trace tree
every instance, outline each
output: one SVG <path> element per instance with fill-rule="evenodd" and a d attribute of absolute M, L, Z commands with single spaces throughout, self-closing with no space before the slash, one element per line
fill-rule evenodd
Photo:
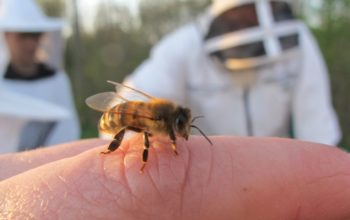
<path fill-rule="evenodd" d="M 56 17 L 60 17 L 64 16 L 65 8 L 65 1 L 63 0 L 38 0 L 38 3 L 41 5 L 48 16 Z"/>
<path fill-rule="evenodd" d="M 160 0 L 144 0 L 140 2 L 139 18 L 141 25 L 142 30 L 147 40 L 151 45 L 159 41 L 161 37 L 178 27 L 192 20 L 194 20 L 199 13 L 203 12 L 204 8 L 209 4 L 210 0 L 191 0 L 193 1 L 175 0 L 162 1 Z"/>
<path fill-rule="evenodd" d="M 348 27 L 350 26 L 350 15 L 349 17 L 350 4 L 350 0 L 340 0 L 336 1 L 330 0 L 323 0 L 320 8 L 317 12 L 321 20 L 320 25 L 313 28 L 313 32 L 315 33 L 329 69 L 332 87 L 333 100 L 337 114 L 338 114 L 343 134 L 341 145 L 348 150 L 350 150 L 350 117 L 349 113 L 350 109 L 350 104 L 346 96 L 349 91 L 350 75 L 350 64 L 348 60 L 350 49 L 350 31 Z"/>

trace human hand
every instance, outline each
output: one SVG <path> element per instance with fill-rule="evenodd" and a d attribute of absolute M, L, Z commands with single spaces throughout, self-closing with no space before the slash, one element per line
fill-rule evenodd
<path fill-rule="evenodd" d="M 169 142 L 162 138 L 155 138 L 150 149 L 149 160 L 142 175 L 140 171 L 143 145 L 140 135 L 124 141 L 118 150 L 108 155 L 101 155 L 100 152 L 105 150 L 107 142 L 102 140 L 88 140 L 70 143 L 55 147 L 36 150 L 23 153 L 0 156 L 1 175 L 4 179 L 0 183 L 0 219 L 121 219 L 289 219 L 350 219 L 350 159 L 348 154 L 338 149 L 318 144 L 285 139 L 267 138 L 211 137 L 214 146 L 209 145 L 204 138 L 191 136 L 189 141 L 178 140 L 178 156 L 174 156 Z M 26 172 L 24 166 L 28 162 L 31 165 Z"/>

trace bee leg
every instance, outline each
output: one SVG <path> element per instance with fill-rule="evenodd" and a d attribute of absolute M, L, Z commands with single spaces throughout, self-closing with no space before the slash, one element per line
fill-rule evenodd
<path fill-rule="evenodd" d="M 114 138 L 111 143 L 110 143 L 107 151 L 101 152 L 101 154 L 108 154 L 116 150 L 120 145 L 123 139 L 126 129 L 127 128 L 122 128 L 114 137 Z"/>
<path fill-rule="evenodd" d="M 172 148 L 176 156 L 177 155 L 178 155 L 176 144 L 176 136 L 173 130 L 172 130 L 169 132 L 169 136 L 172 143 Z"/>
<path fill-rule="evenodd" d="M 150 145 L 149 140 L 149 136 L 150 134 L 146 132 L 145 131 L 143 136 L 144 138 L 144 145 L 143 156 L 142 158 L 143 164 L 140 170 L 141 173 L 143 173 L 143 171 L 147 162 L 148 158 L 148 152 Z"/>

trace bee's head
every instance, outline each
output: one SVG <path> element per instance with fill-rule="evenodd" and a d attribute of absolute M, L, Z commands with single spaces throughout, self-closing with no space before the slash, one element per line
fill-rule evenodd
<path fill-rule="evenodd" d="M 189 136 L 191 127 L 191 121 L 190 123 L 191 117 L 191 113 L 190 109 L 181 107 L 178 107 L 175 112 L 174 124 L 175 132 L 179 135 L 183 137 L 187 140 Z"/>

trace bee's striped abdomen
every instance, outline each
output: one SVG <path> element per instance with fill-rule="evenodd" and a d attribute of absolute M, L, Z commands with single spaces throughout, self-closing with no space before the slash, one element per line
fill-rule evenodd
<path fill-rule="evenodd" d="M 135 101 L 129 101 L 116 106 L 107 112 L 104 113 L 100 121 L 100 131 L 105 132 L 112 133 L 116 133 L 122 128 L 128 128 L 146 131 L 150 133 L 158 133 L 161 131 L 166 131 L 164 121 L 159 119 L 158 110 L 159 112 L 159 106 L 155 104 L 148 103 Z"/>
<path fill-rule="evenodd" d="M 101 117 L 100 121 L 99 122 L 99 130 L 104 133 L 109 133 L 113 134 L 117 133 L 120 129 L 122 127 L 118 121 L 114 118 L 117 116 L 110 112 L 105 112 Z"/>
<path fill-rule="evenodd" d="M 116 112 L 115 116 L 118 121 L 120 125 L 125 126 L 127 125 L 128 119 L 128 115 L 126 115 L 127 110 L 128 112 L 128 107 L 127 103 L 126 103 L 116 106 L 114 112 Z"/>
<path fill-rule="evenodd" d="M 143 102 L 127 102 L 116 106 L 112 109 L 104 114 L 102 118 L 104 122 L 105 127 L 107 127 L 112 130 L 117 130 L 123 127 L 132 127 L 142 129 L 147 128 L 147 125 L 153 120 L 147 112 L 151 112 L 148 105 Z"/>
<path fill-rule="evenodd" d="M 119 116 L 120 124 L 124 126 L 128 126 L 140 129 L 144 129 L 148 128 L 150 123 L 154 123 L 153 117 L 152 116 L 150 107 L 151 106 L 146 103 L 142 102 L 128 102 L 122 104 L 118 106 L 118 111 L 117 109 Z"/>

